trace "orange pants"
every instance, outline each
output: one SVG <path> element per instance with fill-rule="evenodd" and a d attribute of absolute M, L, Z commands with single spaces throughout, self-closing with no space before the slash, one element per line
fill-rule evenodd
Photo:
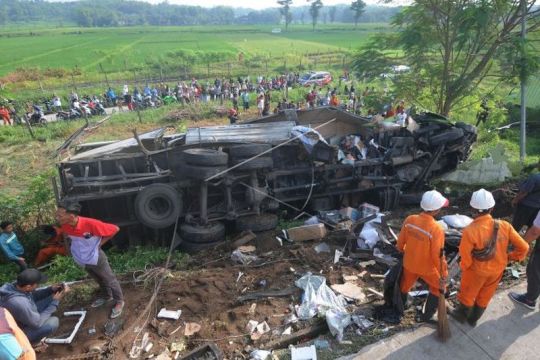
<path fill-rule="evenodd" d="M 39 266 L 45 263 L 51 258 L 55 255 L 61 255 L 66 256 L 67 254 L 66 250 L 64 246 L 48 246 L 43 248 L 39 251 L 35 260 L 35 266 Z"/>
<path fill-rule="evenodd" d="M 478 307 L 486 308 L 494 294 L 503 275 L 503 273 L 496 274 L 488 276 L 482 276 L 471 270 L 466 270 L 462 272 L 461 287 L 457 296 L 458 300 L 464 305 L 470 307 L 476 304 Z"/>
<path fill-rule="evenodd" d="M 439 296 L 440 292 L 439 288 L 440 286 L 440 280 L 438 274 L 425 275 L 421 275 L 411 272 L 405 268 L 403 268 L 400 284 L 400 289 L 402 293 L 408 293 L 414 284 L 419 278 L 423 280 L 429 287 L 429 292 L 435 296 Z"/>

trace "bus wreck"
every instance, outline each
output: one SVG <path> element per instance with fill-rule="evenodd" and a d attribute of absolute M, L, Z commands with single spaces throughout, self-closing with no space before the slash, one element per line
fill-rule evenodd
<path fill-rule="evenodd" d="M 311 110 L 289 110 L 236 125 L 192 128 L 181 134 L 164 135 L 164 128 L 117 142 L 82 145 L 82 150 L 58 163 L 60 183 L 54 186 L 58 201 L 78 201 L 82 206 L 82 215 L 117 224 L 122 230 L 116 242 L 118 246 L 131 246 L 146 243 L 167 244 L 176 228 L 181 250 L 191 253 L 224 242 L 226 230 L 234 226 L 237 230 L 265 231 L 277 227 L 279 208 L 291 208 L 298 212 L 334 209 L 341 205 L 355 206 L 364 202 L 375 203 L 385 211 L 396 207 L 403 195 L 421 190 L 430 179 L 455 169 L 459 163 L 466 159 L 477 136 L 475 127 L 462 123 L 454 123 L 439 115 L 430 113 L 418 114 L 404 126 L 358 116 L 328 106 Z"/>

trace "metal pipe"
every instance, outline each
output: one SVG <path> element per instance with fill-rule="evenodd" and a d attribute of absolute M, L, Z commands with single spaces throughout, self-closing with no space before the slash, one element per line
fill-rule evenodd
<path fill-rule="evenodd" d="M 208 221 L 208 183 L 205 181 L 201 181 L 200 186 L 200 219 L 201 225 L 206 225 Z"/>

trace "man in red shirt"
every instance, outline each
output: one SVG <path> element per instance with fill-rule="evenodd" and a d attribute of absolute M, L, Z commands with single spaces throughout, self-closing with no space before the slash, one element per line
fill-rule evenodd
<path fill-rule="evenodd" d="M 106 254 L 100 247 L 111 239 L 119 230 L 118 226 L 111 224 L 105 223 L 95 219 L 79 216 L 81 208 L 79 203 L 69 203 L 59 204 L 57 209 L 56 216 L 61 228 L 62 233 L 66 235 L 70 244 L 70 251 L 73 258 L 80 266 L 84 267 L 90 276 L 99 284 L 101 289 L 105 296 L 95 300 L 91 307 L 98 307 L 106 303 L 114 300 L 115 304 L 111 313 L 111 318 L 115 318 L 121 315 L 124 307 L 124 303 L 123 294 L 119 283 L 110 266 Z"/>

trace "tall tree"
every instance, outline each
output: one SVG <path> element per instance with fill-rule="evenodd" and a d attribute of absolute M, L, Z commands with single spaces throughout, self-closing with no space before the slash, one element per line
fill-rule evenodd
<path fill-rule="evenodd" d="M 335 6 L 333 6 L 329 8 L 329 14 L 330 22 L 333 23 L 335 22 L 337 7 Z"/>
<path fill-rule="evenodd" d="M 474 92 L 480 84 L 490 85 L 494 88 L 501 83 L 516 80 L 523 72 L 524 67 L 529 73 L 537 70 L 540 51 L 534 48 L 535 43 L 520 40 L 520 26 L 522 18 L 521 1 L 525 1 L 528 31 L 537 30 L 540 26 L 539 10 L 535 7 L 536 0 L 424 0 L 415 2 L 393 18 L 392 24 L 398 30 L 392 34 L 380 35 L 360 51 L 352 63 L 356 71 L 363 72 L 364 65 L 377 62 L 386 67 L 390 65 L 407 64 L 414 70 L 410 76 L 400 76 L 396 78 L 400 86 L 407 87 L 407 92 L 430 102 L 428 106 L 442 114 L 447 115 L 451 112 L 452 108 Z M 374 47 L 381 51 L 376 54 L 379 58 L 366 57 L 366 51 Z M 371 71 L 371 76 L 375 75 L 376 71 Z M 490 81 L 484 81 L 489 75 Z"/>
<path fill-rule="evenodd" d="M 308 3 L 311 3 L 309 11 L 312 19 L 313 31 L 315 31 L 315 29 L 320 13 L 320 11 L 323 6 L 323 4 L 321 0 L 307 0 Z"/>
<path fill-rule="evenodd" d="M 364 12 L 365 10 L 366 5 L 364 1 L 360 0 L 357 0 L 352 2 L 350 9 L 352 10 L 354 14 L 354 18 L 355 28 L 357 28 L 357 26 L 359 19 Z"/>
<path fill-rule="evenodd" d="M 292 5 L 292 0 L 278 0 L 277 3 L 281 6 L 280 11 L 280 12 L 284 19 L 285 23 L 285 31 L 288 31 L 288 26 L 292 20 L 292 14 L 290 10 L 290 6 Z"/>

